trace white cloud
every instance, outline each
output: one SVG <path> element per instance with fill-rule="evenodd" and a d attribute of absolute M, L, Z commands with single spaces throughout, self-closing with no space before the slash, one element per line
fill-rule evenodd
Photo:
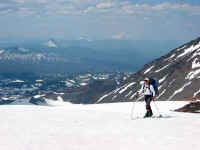
<path fill-rule="evenodd" d="M 38 12 L 32 8 L 20 7 L 22 8 L 18 8 L 18 9 L 15 13 L 19 15 L 20 16 L 24 16 L 22 17 L 27 16 L 31 16 L 36 14 Z"/>
<path fill-rule="evenodd" d="M 97 10 L 95 8 L 97 7 L 89 7 L 82 11 L 84 14 L 86 14 L 95 10 Z"/>
<path fill-rule="evenodd" d="M 23 4 L 27 1 L 25 0 L 12 0 L 15 2 L 21 4 Z"/>
<path fill-rule="evenodd" d="M 111 8 L 115 6 L 115 3 L 111 2 L 101 2 L 103 3 L 98 3 L 96 6 L 96 8 L 101 9 L 107 9 Z"/>
<path fill-rule="evenodd" d="M 36 3 L 43 4 L 51 2 L 51 0 L 12 0 L 15 2 L 19 4 L 25 4 L 32 3 Z"/>
<path fill-rule="evenodd" d="M 85 40 L 89 42 L 90 42 L 94 41 L 91 39 L 86 35 L 82 36 L 81 37 L 80 35 L 79 40 Z"/>
<path fill-rule="evenodd" d="M 166 11 L 170 12 L 175 11 L 180 13 L 183 12 L 191 14 L 199 14 L 200 12 L 200 6 L 193 6 L 188 4 L 184 4 L 170 3 L 164 2 L 166 3 L 156 4 L 158 5 L 154 5 L 140 4 L 142 5 L 134 4 L 129 4 L 125 5 L 120 8 L 122 13 L 133 14 L 149 14 L 162 12 Z"/>
<path fill-rule="evenodd" d="M 45 9 L 45 14 L 49 16 L 57 16 L 62 15 L 60 16 L 65 15 L 81 15 L 81 11 L 75 7 L 75 6 L 71 4 L 67 5 L 57 4 L 53 4 L 51 5 L 46 5 L 44 9 Z"/>
<path fill-rule="evenodd" d="M 0 15 L 4 15 L 8 14 L 12 12 L 12 9 L 7 9 L 5 10 L 0 10 Z"/>
<path fill-rule="evenodd" d="M 88 13 L 92 14 L 96 13 L 95 14 L 99 13 L 98 14 L 114 12 L 112 11 L 113 7 L 115 7 L 117 4 L 113 2 L 100 2 L 102 3 L 98 3 L 94 6 L 90 6 L 83 10 L 81 11 L 85 14 L 90 14 Z"/>
<path fill-rule="evenodd" d="M 128 1 L 125 1 L 118 3 L 123 6 L 124 5 L 129 5 L 131 3 Z"/>
<path fill-rule="evenodd" d="M 9 6 L 8 4 L 0 4 L 0 9 L 5 8 Z"/>
<path fill-rule="evenodd" d="M 14 9 L 13 10 L 8 12 L 13 12 L 17 10 L 17 9 L 21 7 L 29 9 L 34 9 L 35 13 L 40 12 L 45 12 L 42 14 L 55 15 L 66 15 L 66 14 L 70 15 L 91 14 L 91 15 L 96 14 L 106 14 L 106 13 L 110 15 L 144 15 L 143 17 L 152 15 L 156 15 L 158 14 L 162 15 L 163 12 L 168 12 L 172 14 L 177 13 L 185 13 L 193 15 L 193 14 L 200 15 L 200 6 L 196 6 L 188 4 L 184 4 L 172 3 L 166 2 L 154 5 L 142 4 L 136 4 L 132 3 L 129 1 L 123 1 L 123 2 L 111 0 L 100 0 L 102 1 L 96 0 L 13 0 L 11 1 L 7 0 L 10 2 L 4 4 L 0 2 L 0 8 Z M 34 13 L 29 11 L 29 13 L 27 13 L 31 15 Z M 21 14 L 23 13 L 19 13 L 17 14 Z M 38 4 L 36 5 L 33 4 Z"/>
<path fill-rule="evenodd" d="M 123 32 L 116 34 L 111 37 L 114 39 L 125 39 L 129 38 L 129 36 L 126 32 Z"/>

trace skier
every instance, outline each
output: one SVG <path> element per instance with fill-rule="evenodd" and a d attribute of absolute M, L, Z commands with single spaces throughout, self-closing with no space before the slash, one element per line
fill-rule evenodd
<path fill-rule="evenodd" d="M 144 117 L 147 118 L 145 117 L 149 117 L 153 116 L 153 114 L 150 103 L 151 103 L 151 101 L 155 99 L 156 92 L 155 91 L 153 85 L 149 84 L 149 78 L 145 78 L 144 81 L 144 83 L 141 88 L 137 93 L 137 97 L 142 94 L 144 94 L 145 98 L 146 106 L 146 113 Z"/>

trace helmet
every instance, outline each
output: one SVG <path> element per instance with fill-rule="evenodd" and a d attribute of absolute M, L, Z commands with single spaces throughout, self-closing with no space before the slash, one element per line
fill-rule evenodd
<path fill-rule="evenodd" d="M 149 81 L 149 78 L 146 77 L 144 80 L 145 81 Z"/>

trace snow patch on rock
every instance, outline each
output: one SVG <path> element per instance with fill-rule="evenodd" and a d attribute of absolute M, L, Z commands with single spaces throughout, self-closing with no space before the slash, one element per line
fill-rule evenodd
<path fill-rule="evenodd" d="M 126 95 L 124 96 L 127 97 L 131 95 L 132 93 L 132 91 L 131 91 Z"/>
<path fill-rule="evenodd" d="M 137 83 L 133 82 L 131 83 L 126 86 L 124 86 L 126 87 L 119 91 L 120 95 L 121 94 L 124 92 L 130 87 L 135 84 Z"/>
<path fill-rule="evenodd" d="M 82 86 L 87 86 L 89 84 L 87 83 L 83 83 L 85 82 L 79 84 Z"/>
<path fill-rule="evenodd" d="M 177 49 L 175 50 L 178 51 L 179 51 L 185 48 L 187 45 L 185 45 L 181 47 Z"/>
<path fill-rule="evenodd" d="M 130 98 L 131 99 L 133 99 L 136 95 L 138 93 L 134 93 Z"/>
<path fill-rule="evenodd" d="M 36 80 L 36 82 L 43 82 L 43 80 Z"/>
<path fill-rule="evenodd" d="M 185 79 L 191 80 L 195 78 L 195 76 L 196 78 L 199 73 L 200 73 L 200 69 L 196 69 L 198 70 L 192 71 L 189 73 L 187 75 Z"/>
<path fill-rule="evenodd" d="M 200 56 L 200 49 L 196 51 L 195 50 L 195 54 L 194 52 L 192 56 L 191 59 L 197 56 Z"/>
<path fill-rule="evenodd" d="M 35 95 L 34 98 L 40 98 L 46 96 L 44 95 Z"/>
<path fill-rule="evenodd" d="M 194 93 L 193 97 L 196 97 L 200 92 L 200 88 L 198 91 Z"/>
<path fill-rule="evenodd" d="M 195 58 L 192 63 L 192 69 L 195 69 L 200 67 L 200 63 L 198 58 Z"/>
<path fill-rule="evenodd" d="M 158 81 L 160 85 L 165 79 L 166 79 L 168 75 L 165 76 Z"/>
<path fill-rule="evenodd" d="M 167 68 L 170 64 L 169 64 L 165 66 L 160 69 L 156 70 L 155 72 L 157 73 Z"/>
<path fill-rule="evenodd" d="M 157 98 L 158 100 L 166 91 L 166 89 L 164 89 L 159 95 Z"/>
<path fill-rule="evenodd" d="M 172 55 L 164 60 L 165 61 L 167 61 L 175 57 L 176 55 L 177 54 L 172 54 Z"/>
<path fill-rule="evenodd" d="M 199 48 L 200 48 L 200 43 L 198 43 L 198 44 L 194 46 L 193 44 L 191 47 L 190 47 L 186 49 L 185 49 L 184 53 L 183 53 L 176 57 L 179 58 L 188 54 L 188 53 L 192 53 L 193 52 Z"/>
<path fill-rule="evenodd" d="M 63 93 L 53 92 L 54 94 L 59 95 L 64 95 L 66 93 Z"/>
<path fill-rule="evenodd" d="M 96 103 L 99 103 L 100 102 L 105 98 L 112 94 L 114 92 L 111 92 L 99 98 Z"/>
<path fill-rule="evenodd" d="M 146 74 L 151 71 L 154 67 L 155 66 L 151 66 L 151 67 L 147 69 L 144 73 L 145 74 Z"/>
<path fill-rule="evenodd" d="M 185 87 L 189 86 L 192 82 L 191 81 L 187 83 L 183 85 L 184 86 L 174 92 L 173 95 L 170 96 L 168 100 L 170 100 L 176 95 L 181 92 L 185 89 Z"/>
<path fill-rule="evenodd" d="M 24 83 L 24 81 L 22 80 L 15 80 L 11 82 L 15 83 Z"/>

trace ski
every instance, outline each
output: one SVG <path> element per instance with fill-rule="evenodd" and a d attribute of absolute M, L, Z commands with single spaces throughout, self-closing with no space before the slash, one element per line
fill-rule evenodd
<path fill-rule="evenodd" d="M 132 118 L 132 120 L 136 120 L 145 119 L 149 120 L 152 119 L 156 119 L 165 118 L 163 116 L 159 115 L 159 116 L 145 117 L 138 117 Z"/>

